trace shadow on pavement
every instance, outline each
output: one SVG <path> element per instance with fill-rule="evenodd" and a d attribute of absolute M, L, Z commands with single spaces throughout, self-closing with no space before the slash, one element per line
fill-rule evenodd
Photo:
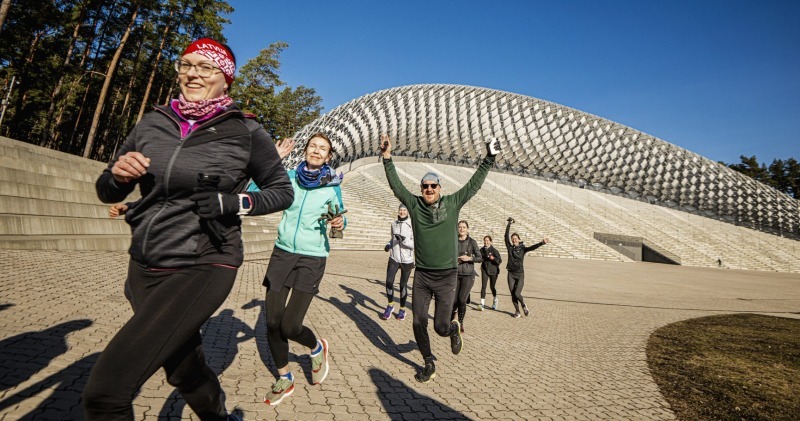
<path fill-rule="evenodd" d="M 373 383 L 377 388 L 377 395 L 391 420 L 416 419 L 424 419 L 423 414 L 428 414 L 434 419 L 448 419 L 469 420 L 470 418 L 440 402 L 417 392 L 403 382 L 392 377 L 384 371 L 373 367 L 368 372 Z"/>
<path fill-rule="evenodd" d="M 0 342 L 0 390 L 7 390 L 26 382 L 34 375 L 49 365 L 53 360 L 67 351 L 66 336 L 70 333 L 90 327 L 93 322 L 87 319 L 79 319 L 60 324 L 38 332 L 29 332 L 5 339 Z M 95 352 L 73 363 L 59 371 L 21 390 L 6 394 L 4 399 L 0 400 L 0 412 L 43 393 L 48 394 L 37 407 L 24 414 L 14 414 L 22 420 L 43 419 L 82 419 L 81 396 L 91 370 L 100 354 Z M 52 405 L 56 402 L 68 402 L 72 404 L 68 407 Z"/>
<path fill-rule="evenodd" d="M 224 309 L 217 315 L 209 319 L 201 330 L 203 341 L 203 348 L 209 367 L 218 375 L 222 374 L 233 362 L 238 352 L 239 344 L 254 338 L 256 333 L 252 328 L 234 315 L 234 309 Z M 181 419 L 186 404 L 178 390 L 174 389 L 165 402 L 159 414 L 159 419 Z M 163 375 L 162 371 L 155 375 Z M 218 344 L 225 344 L 223 347 Z"/>
<path fill-rule="evenodd" d="M 92 325 L 92 321 L 88 319 L 78 319 L 53 326 L 41 331 L 27 332 L 1 340 L 0 343 L 0 391 L 12 388 L 30 379 L 33 375 L 49 365 L 51 361 L 68 350 L 68 345 L 65 337 L 72 332 L 84 329 Z"/>
<path fill-rule="evenodd" d="M 356 290 L 343 285 L 339 285 L 352 300 L 347 304 L 334 296 L 328 299 L 318 296 L 318 298 L 331 304 L 353 320 L 354 324 L 375 347 L 382 350 L 399 361 L 420 370 L 420 365 L 407 358 L 403 354 L 417 350 L 416 342 L 410 341 L 405 344 L 397 344 L 378 322 L 378 316 L 382 313 L 378 304 L 371 298 Z M 358 308 L 367 309 L 367 314 Z M 409 329 L 411 331 L 410 320 L 406 319 L 409 323 Z"/>

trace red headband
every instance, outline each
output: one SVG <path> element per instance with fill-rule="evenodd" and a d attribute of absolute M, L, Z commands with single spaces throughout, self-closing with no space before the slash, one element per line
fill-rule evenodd
<path fill-rule="evenodd" d="M 226 82 L 229 84 L 233 81 L 233 77 L 236 69 L 234 60 L 228 49 L 218 42 L 209 38 L 202 38 L 193 42 L 183 51 L 182 56 L 192 53 L 197 53 L 207 58 L 216 64 L 221 70 L 225 77 Z"/>

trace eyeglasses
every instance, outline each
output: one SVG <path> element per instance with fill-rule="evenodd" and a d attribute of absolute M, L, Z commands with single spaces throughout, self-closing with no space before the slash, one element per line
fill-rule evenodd
<path fill-rule="evenodd" d="M 439 185 L 440 184 L 433 183 L 431 184 L 421 184 L 421 189 L 426 190 L 424 189 L 428 189 L 435 190 Z"/>
<path fill-rule="evenodd" d="M 180 60 L 176 61 L 174 66 L 176 71 L 180 74 L 187 74 L 192 67 L 194 68 L 197 75 L 203 78 L 207 78 L 212 76 L 216 73 L 215 71 L 220 71 L 222 70 L 207 63 L 203 63 L 194 65 L 190 63 Z"/>

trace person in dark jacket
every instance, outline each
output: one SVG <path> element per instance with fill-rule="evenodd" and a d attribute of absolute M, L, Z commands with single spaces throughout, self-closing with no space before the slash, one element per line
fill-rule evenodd
<path fill-rule="evenodd" d="M 98 195 L 104 203 L 120 203 L 138 186 L 142 197 L 124 216 L 132 231 L 129 265 L 125 288 L 133 309 L 133 315 L 110 341 L 93 368 L 83 393 L 83 403 L 86 420 L 134 420 L 133 400 L 142 385 L 160 368 L 164 369 L 168 383 L 176 387 L 200 420 L 224 420 L 238 418 L 227 413 L 222 390 L 216 374 L 206 364 L 200 329 L 228 296 L 243 258 L 240 216 L 268 214 L 288 208 L 293 200 L 292 187 L 273 141 L 261 125 L 239 110 L 227 93 L 235 72 L 235 58 L 228 47 L 210 39 L 200 39 L 188 46 L 175 64 L 181 94 L 178 98 L 148 114 L 134 127 L 114 158 L 95 183 Z M 257 193 L 241 193 L 251 177 L 262 190 Z"/>
<path fill-rule="evenodd" d="M 522 294 L 522 290 L 524 286 L 524 256 L 527 252 L 532 251 L 548 243 L 549 239 L 545 238 L 540 242 L 528 247 L 524 246 L 517 232 L 509 235 L 511 224 L 516 222 L 513 218 L 508 218 L 508 221 L 505 232 L 505 243 L 508 250 L 507 275 L 508 283 L 515 311 L 514 317 L 517 318 L 521 317 L 519 309 L 521 303 L 525 316 L 529 316 L 529 311 L 524 302 Z"/>
<path fill-rule="evenodd" d="M 474 283 L 476 273 L 473 264 L 482 262 L 482 258 L 476 241 L 469 236 L 469 226 L 466 220 L 461 220 L 458 224 L 458 279 L 456 291 L 456 298 L 453 310 L 453 320 L 457 314 L 461 332 L 465 332 L 464 321 L 469 294 Z"/>
<path fill-rule="evenodd" d="M 498 300 L 496 288 L 496 281 L 499 274 L 499 268 L 502 261 L 500 253 L 493 247 L 491 236 L 486 235 L 483 240 L 484 245 L 480 250 L 482 259 L 481 266 L 481 277 L 482 281 L 481 294 L 481 301 L 478 310 L 482 311 L 485 306 L 485 302 L 487 283 L 489 284 L 493 297 L 492 309 L 496 310 L 498 307 Z"/>
<path fill-rule="evenodd" d="M 435 364 L 427 329 L 431 300 L 435 298 L 434 321 L 434 331 L 440 336 L 450 338 L 452 353 L 458 355 L 463 348 L 463 341 L 458 321 L 451 320 L 458 274 L 457 225 L 461 208 L 478 192 L 501 150 L 499 139 L 491 138 L 487 143 L 487 154 L 469 181 L 457 191 L 449 195 L 441 195 L 442 188 L 438 174 L 431 172 L 425 173 L 420 182 L 421 196 L 413 195 L 401 182 L 391 158 L 392 145 L 388 134 L 381 134 L 380 145 L 385 173 L 390 187 L 395 195 L 408 209 L 411 218 L 414 235 L 415 276 L 412 303 L 414 336 L 425 363 L 425 367 L 414 376 L 418 382 L 426 383 L 435 377 Z"/>

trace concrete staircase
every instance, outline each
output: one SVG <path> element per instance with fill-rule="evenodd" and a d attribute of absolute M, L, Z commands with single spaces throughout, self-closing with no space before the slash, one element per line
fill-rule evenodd
<path fill-rule="evenodd" d="M 620 261 L 631 260 L 593 238 L 597 232 L 644 238 L 649 242 L 678 256 L 684 265 L 715 267 L 720 256 L 725 268 L 771 271 L 800 272 L 800 242 L 649 204 L 551 182 L 491 172 L 483 187 L 461 211 L 461 218 L 470 222 L 472 236 L 481 244 L 483 235 L 491 235 L 497 248 L 504 252 L 502 237 L 507 217 L 512 216 L 518 221 L 513 227 L 528 245 L 548 236 L 552 243 L 533 252 L 533 256 Z M 108 207 L 96 198 L 94 183 L 106 164 L 0 137 L 0 249 L 125 251 L 129 247 L 130 231 L 125 221 L 108 219 Z M 347 172 L 342 185 L 343 199 L 348 210 L 348 225 L 344 239 L 331 239 L 331 248 L 341 250 L 382 250 L 389 238 L 389 224 L 395 218 L 398 202 L 389 188 L 382 166 L 374 157 L 360 161 Z M 420 177 L 429 170 L 441 174 L 444 194 L 452 193 L 465 184 L 476 169 L 429 163 L 396 160 L 396 166 L 402 181 L 411 192 L 418 194 Z M 273 248 L 281 213 L 259 217 L 243 217 L 242 229 L 247 260 L 268 258 Z M 133 195 L 128 200 L 139 198 Z"/>
<path fill-rule="evenodd" d="M 111 219 L 107 216 L 109 205 L 101 203 L 96 195 L 94 183 L 107 164 L 17 141 L 0 136 L 0 249 L 103 251 L 126 251 L 130 243 L 130 230 L 123 218 Z M 261 217 L 243 217 L 242 229 L 247 258 L 268 258 L 277 235 L 276 229 L 280 214 Z M 131 201 L 138 199 L 138 189 L 126 200 Z"/>

